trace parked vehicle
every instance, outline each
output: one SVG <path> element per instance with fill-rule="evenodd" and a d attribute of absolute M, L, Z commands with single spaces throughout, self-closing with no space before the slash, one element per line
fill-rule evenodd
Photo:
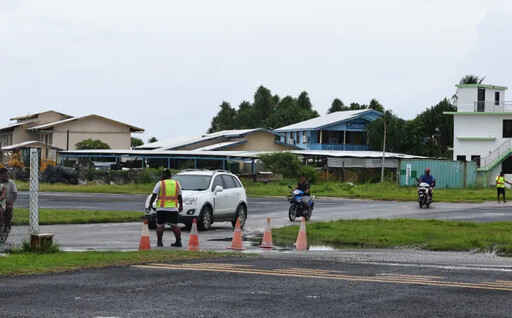
<path fill-rule="evenodd" d="M 214 222 L 231 222 L 234 228 L 239 217 L 241 228 L 245 225 L 248 211 L 246 190 L 237 176 L 228 171 L 220 170 L 185 170 L 174 175 L 172 179 L 176 180 L 181 184 L 183 203 L 183 212 L 180 213 L 180 222 L 190 229 L 194 219 L 196 219 L 199 230 L 209 230 Z M 151 229 L 156 228 L 156 222 L 155 203 L 152 210 L 148 208 L 150 196 L 146 203 L 146 217 Z"/>
<path fill-rule="evenodd" d="M 431 198 L 429 194 L 429 185 L 426 183 L 419 183 L 418 188 L 418 199 L 419 207 L 421 208 L 424 207 L 422 206 L 429 207 L 432 202 Z"/>
<path fill-rule="evenodd" d="M 298 217 L 304 217 L 307 221 L 311 218 L 314 207 L 314 196 L 311 196 L 307 204 L 301 201 L 304 195 L 304 192 L 298 189 L 291 190 L 292 195 L 288 196 L 288 200 L 290 203 L 289 213 L 289 217 L 290 221 L 294 221 Z M 293 187 L 287 186 L 291 189 Z"/>

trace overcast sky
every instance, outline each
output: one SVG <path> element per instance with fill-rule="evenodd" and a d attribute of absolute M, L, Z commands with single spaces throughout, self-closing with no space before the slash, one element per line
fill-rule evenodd
<path fill-rule="evenodd" d="M 152 136 L 163 139 L 175 136 L 199 135 L 205 133 L 224 99 L 236 108 L 244 100 L 252 101 L 257 86 L 263 85 L 279 96 L 298 96 L 303 89 L 308 92 L 315 109 L 321 114 L 325 114 L 333 99 L 338 97 L 347 104 L 351 102 L 366 103 L 375 98 L 402 118 L 411 119 L 426 108 L 455 93 L 455 86 L 463 75 L 470 73 L 486 77 L 485 83 L 512 87 L 512 36 L 512 0 L 439 0 L 279 1 L 212 1 L 44 0 L 0 0 L 0 90 L 1 126 L 9 123 L 9 118 L 50 109 L 77 116 L 94 113 L 144 128 L 145 134 L 133 134 L 145 141 Z"/>

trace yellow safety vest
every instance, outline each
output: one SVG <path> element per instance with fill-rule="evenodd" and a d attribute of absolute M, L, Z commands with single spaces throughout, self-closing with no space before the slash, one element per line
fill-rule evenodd
<path fill-rule="evenodd" d="M 500 188 L 505 188 L 505 178 L 500 176 L 499 175 L 496 179 L 497 183 L 497 187 Z"/>
<path fill-rule="evenodd" d="M 178 207 L 178 197 L 180 186 L 178 182 L 174 180 L 168 179 L 160 181 L 160 191 L 158 200 L 157 207 L 166 208 L 174 208 Z"/>

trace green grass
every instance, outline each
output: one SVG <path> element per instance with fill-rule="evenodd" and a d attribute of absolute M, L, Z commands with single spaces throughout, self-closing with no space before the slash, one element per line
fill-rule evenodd
<path fill-rule="evenodd" d="M 123 266 L 155 262 L 168 262 L 211 257 L 220 257 L 231 254 L 225 253 L 201 252 L 175 251 L 164 251 L 115 252 L 114 251 L 102 252 L 60 252 L 48 254 L 24 253 L 11 253 L 4 256 L 0 257 L 0 275 L 20 275 L 33 274 L 52 273 L 87 268 L 98 268 L 112 266 Z"/>
<path fill-rule="evenodd" d="M 120 211 L 102 211 L 80 210 L 48 209 L 39 209 L 39 225 L 64 224 L 77 224 L 100 223 L 112 223 L 135 222 L 143 220 L 144 212 Z M 28 209 L 16 209 L 13 216 L 12 225 L 24 225 L 29 224 L 29 213 Z"/>
<path fill-rule="evenodd" d="M 417 201 L 417 188 L 412 186 L 410 187 L 400 187 L 393 183 L 382 183 L 353 185 L 335 182 L 323 181 L 311 185 L 312 194 L 316 196 L 327 197 L 338 197 L 364 199 L 404 201 Z M 475 202 L 473 203 L 495 200 L 496 192 L 495 188 L 476 188 L 474 189 L 434 189 L 434 201 L 439 202 Z M 282 182 L 268 183 L 244 182 L 249 196 L 283 196 L 289 194 L 288 184 L 294 185 L 291 180 Z"/>
<path fill-rule="evenodd" d="M 352 185 L 329 181 L 321 181 L 311 185 L 312 193 L 317 196 L 330 197 L 337 197 L 380 200 L 413 201 L 417 200 L 417 188 L 413 186 L 407 187 L 400 187 L 393 183 L 381 183 Z M 40 183 L 40 191 L 45 192 L 70 192 L 93 193 L 141 194 L 151 194 L 154 184 L 105 185 L 98 185 L 94 184 L 80 185 L 50 184 Z M 489 188 L 445 189 L 434 189 L 434 200 L 438 202 L 474 202 L 495 201 L 496 191 L 493 187 Z M 292 185 L 296 184 L 297 180 L 286 180 L 282 182 L 262 183 L 258 183 L 244 180 L 244 186 L 246 187 L 248 195 L 253 197 L 276 196 L 284 196 L 289 194 L 288 184 Z M 28 190 L 28 183 L 18 182 L 18 187 L 20 191 Z"/>
<path fill-rule="evenodd" d="M 490 251 L 512 257 L 512 222 L 478 223 L 431 220 L 396 219 L 391 220 L 377 219 L 369 219 L 367 220 L 346 220 L 308 223 L 306 231 L 309 245 L 326 245 L 338 248 L 416 248 L 439 251 Z M 273 229 L 274 241 L 290 244 L 296 240 L 299 226 L 289 226 L 288 227 Z"/>

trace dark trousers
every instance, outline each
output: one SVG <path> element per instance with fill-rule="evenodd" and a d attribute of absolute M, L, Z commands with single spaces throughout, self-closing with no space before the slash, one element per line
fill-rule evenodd
<path fill-rule="evenodd" d="M 500 201 L 500 195 L 501 193 L 503 195 L 503 199 L 504 203 L 506 201 L 505 194 L 505 188 L 503 188 L 497 187 L 497 199 L 499 203 Z"/>

